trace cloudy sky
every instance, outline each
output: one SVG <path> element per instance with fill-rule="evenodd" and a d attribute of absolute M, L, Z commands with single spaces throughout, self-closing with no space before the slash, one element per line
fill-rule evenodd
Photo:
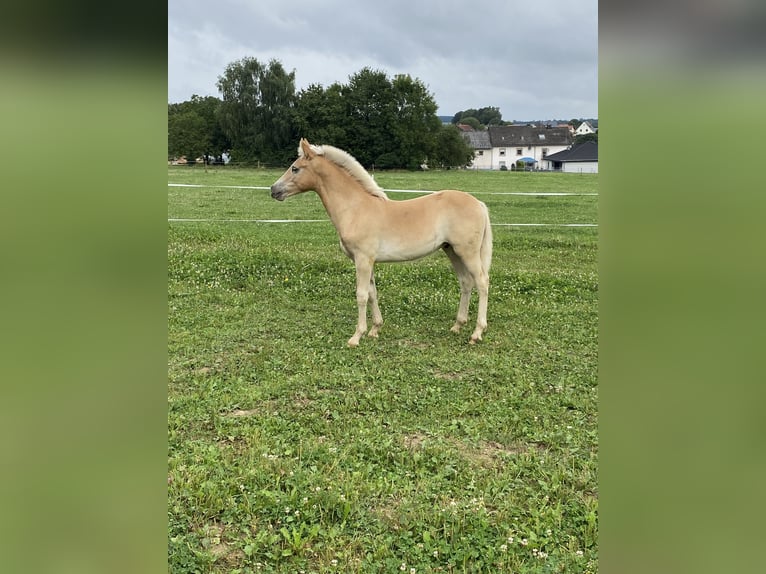
<path fill-rule="evenodd" d="M 386 72 L 391 77 L 402 72 L 422 81 L 436 100 L 439 115 L 452 115 L 461 110 L 490 106 L 499 107 L 504 120 L 598 118 L 598 16 L 596 0 L 499 0 L 492 2 L 461 0 L 218 0 L 168 0 L 168 102 L 186 101 L 193 95 L 221 97 L 215 85 L 229 63 L 245 57 L 254 57 L 264 64 L 276 58 L 288 72 L 295 70 L 297 90 L 316 84 L 348 83 L 349 77 L 365 67 Z"/>

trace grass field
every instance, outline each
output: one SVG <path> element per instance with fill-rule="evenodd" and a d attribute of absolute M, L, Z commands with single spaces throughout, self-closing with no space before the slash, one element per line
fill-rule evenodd
<path fill-rule="evenodd" d="M 168 167 L 168 181 L 207 187 L 168 187 L 168 219 L 208 219 L 168 223 L 169 464 L 168 475 L 169 571 L 174 572 L 595 572 L 597 568 L 597 302 L 597 227 L 513 227 L 502 223 L 597 223 L 597 196 L 515 196 L 498 192 L 598 193 L 598 175 L 459 171 L 375 173 L 384 189 L 464 189 L 487 203 L 495 227 L 488 328 L 480 345 L 467 345 L 477 306 L 474 294 L 468 326 L 458 335 L 451 333 L 460 289 L 446 257 L 440 252 L 418 262 L 377 265 L 376 279 L 385 323 L 378 340 L 363 338 L 356 350 L 345 347 L 356 321 L 353 264 L 341 253 L 335 232 L 313 192 L 276 203 L 265 190 L 227 188 L 223 186 L 269 186 L 284 170 L 206 169 L 200 167 Z M 259 223 L 237 220 L 320 219 L 311 223 Z M 391 199 L 406 199 L 414 195 L 390 192 Z"/>

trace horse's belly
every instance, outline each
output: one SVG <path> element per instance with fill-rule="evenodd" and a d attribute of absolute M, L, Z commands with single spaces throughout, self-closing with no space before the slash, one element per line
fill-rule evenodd
<path fill-rule="evenodd" d="M 442 242 L 432 241 L 421 243 L 408 245 L 398 242 L 388 242 L 382 241 L 379 246 L 376 260 L 382 262 L 387 262 L 404 261 L 416 259 L 429 255 L 441 247 Z"/>

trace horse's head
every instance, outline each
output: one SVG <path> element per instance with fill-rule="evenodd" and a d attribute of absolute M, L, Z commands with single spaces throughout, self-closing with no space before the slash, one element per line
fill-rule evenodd
<path fill-rule="evenodd" d="M 299 157 L 271 187 L 271 197 L 279 201 L 282 201 L 291 196 L 314 189 L 316 179 L 311 163 L 317 155 L 311 144 L 304 138 L 300 139 L 299 153 Z"/>

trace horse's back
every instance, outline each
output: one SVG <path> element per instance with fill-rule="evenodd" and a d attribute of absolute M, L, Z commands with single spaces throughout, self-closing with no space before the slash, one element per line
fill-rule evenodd
<path fill-rule="evenodd" d="M 474 224 L 475 223 L 482 226 L 486 217 L 487 209 L 485 204 L 467 192 L 456 190 L 449 189 L 436 192 L 427 197 L 433 198 L 433 204 L 438 206 L 437 209 L 448 215 L 451 218 L 456 217 L 468 223 Z"/>

